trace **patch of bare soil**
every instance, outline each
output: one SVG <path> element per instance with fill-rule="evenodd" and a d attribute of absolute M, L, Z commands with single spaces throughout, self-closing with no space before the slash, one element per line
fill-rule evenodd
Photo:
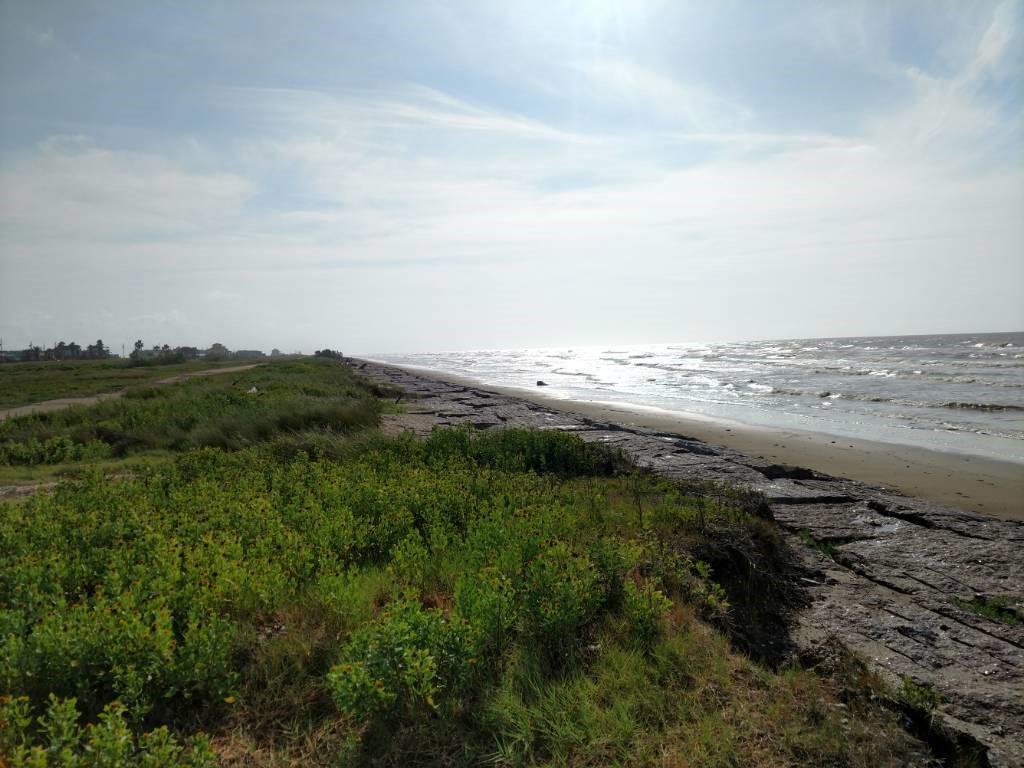
<path fill-rule="evenodd" d="M 402 414 L 385 414 L 381 419 L 381 429 L 384 434 L 390 436 L 397 436 L 407 431 L 411 431 L 419 437 L 425 437 L 429 435 L 433 427 L 442 421 L 433 413 L 404 413 Z"/>

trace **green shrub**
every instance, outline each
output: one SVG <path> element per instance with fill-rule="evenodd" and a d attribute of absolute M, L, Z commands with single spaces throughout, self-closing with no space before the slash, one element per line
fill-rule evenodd
<path fill-rule="evenodd" d="M 638 565 L 644 553 L 644 548 L 639 542 L 626 540 L 619 536 L 609 536 L 596 541 L 590 549 L 590 556 L 600 576 L 602 592 L 606 597 L 608 609 L 617 610 L 622 606 L 627 573 Z"/>
<path fill-rule="evenodd" d="M 729 612 L 729 604 L 724 589 L 712 579 L 712 572 L 708 563 L 683 553 L 678 547 L 656 536 L 648 534 L 643 539 L 643 570 L 666 587 L 669 591 L 683 596 L 697 607 L 708 618 L 721 619 Z"/>
<path fill-rule="evenodd" d="M 212 705 L 231 694 L 236 677 L 230 659 L 234 628 L 221 618 L 194 610 L 191 617 L 181 617 L 182 628 L 176 632 L 173 611 L 159 600 L 149 601 L 137 592 L 125 592 L 110 598 L 100 594 L 89 604 L 82 603 L 43 615 L 25 636 L 8 635 L 3 645 L 4 677 L 9 689 L 29 693 L 38 699 L 51 692 L 66 696 L 75 696 L 89 714 L 99 712 L 108 701 L 118 700 L 127 705 L 133 716 L 144 717 L 158 704 L 166 707 L 175 702 L 191 702 L 190 706 Z"/>
<path fill-rule="evenodd" d="M 423 448 L 428 462 L 441 463 L 459 457 L 481 465 L 512 472 L 534 471 L 568 477 L 588 475 L 607 476 L 626 468 L 628 463 L 623 454 L 603 444 L 585 442 L 578 435 L 558 431 L 511 428 L 478 433 L 468 426 L 453 428 L 435 428 Z"/>
<path fill-rule="evenodd" d="M 343 652 L 343 661 L 328 673 L 328 682 L 339 708 L 358 720 L 367 721 L 382 715 L 398 712 L 413 715 L 418 712 L 435 710 L 458 695 L 475 662 L 468 626 L 460 621 L 447 619 L 438 611 L 428 610 L 411 601 L 399 601 L 388 606 L 384 613 L 370 624 L 354 632 Z"/>
<path fill-rule="evenodd" d="M 941 703 L 941 697 L 930 685 L 916 682 L 908 676 L 904 675 L 901 679 L 901 686 L 896 694 L 898 701 L 911 709 L 930 715 Z"/>
<path fill-rule="evenodd" d="M 217 763 L 205 735 L 197 735 L 183 745 L 163 727 L 136 736 L 129 724 L 132 720 L 122 706 L 112 703 L 100 714 L 96 723 L 83 728 L 79 724 L 80 716 L 74 699 L 49 698 L 45 712 L 37 718 L 32 717 L 28 699 L 0 695 L 0 760 L 14 768 L 211 768 Z"/>
<path fill-rule="evenodd" d="M 557 667 L 573 657 L 580 630 L 594 617 L 604 598 L 598 589 L 599 574 L 587 555 L 576 551 L 566 542 L 540 542 L 538 552 L 527 565 L 524 576 L 522 614 L 525 633 L 536 641 L 551 664 Z"/>
<path fill-rule="evenodd" d="M 641 650 L 650 651 L 653 647 L 655 642 L 662 633 L 667 615 L 673 603 L 649 580 L 645 580 L 639 584 L 627 580 L 624 591 L 623 613 L 633 641 Z"/>
<path fill-rule="evenodd" d="M 124 397 L 132 399 L 142 399 L 142 400 L 158 398 L 170 394 L 172 390 L 170 390 L 165 387 L 140 386 L 130 388 L 125 390 Z"/>
<path fill-rule="evenodd" d="M 455 588 L 455 602 L 459 615 L 468 621 L 481 657 L 499 659 L 512 643 L 519 612 L 516 592 L 511 579 L 493 567 L 486 567 L 477 572 L 469 572 L 460 577 Z"/>
<path fill-rule="evenodd" d="M 53 464 L 77 461 L 96 460 L 108 457 L 111 453 L 108 444 L 98 440 L 89 440 L 77 443 L 67 436 L 54 436 L 41 441 L 32 437 L 24 442 L 0 442 L 0 465 L 29 466 L 44 464 Z"/>
<path fill-rule="evenodd" d="M 611 475 L 627 466 L 627 462 L 621 453 L 601 443 L 587 443 L 575 434 L 552 430 L 506 429 L 484 433 L 471 441 L 471 456 L 479 463 L 510 471 L 524 471 L 547 472 L 567 477 L 587 475 L 604 476 Z"/>

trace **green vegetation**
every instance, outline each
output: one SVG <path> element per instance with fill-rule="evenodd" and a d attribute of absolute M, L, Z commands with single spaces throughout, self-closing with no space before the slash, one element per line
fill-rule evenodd
<path fill-rule="evenodd" d="M 844 537 L 822 538 L 816 538 L 807 529 L 802 529 L 797 532 L 798 537 L 806 544 L 818 550 L 834 561 L 839 561 L 842 555 L 836 547 L 850 543 L 857 539 Z"/>
<path fill-rule="evenodd" d="M 0 365 L 0 410 L 52 399 L 90 396 L 157 381 L 181 374 L 238 364 L 227 362 L 199 361 L 148 368 L 133 367 L 128 360 L 105 360 L 8 363 Z"/>
<path fill-rule="evenodd" d="M 75 445 L 127 446 L 124 453 L 170 452 L 158 463 L 137 463 L 114 479 L 81 463 L 78 477 L 20 503 L 0 505 L 0 751 L 11 765 L 351 765 L 899 765 L 907 742 L 892 716 L 864 698 L 839 706 L 840 683 L 794 667 L 772 672 L 733 650 L 725 633 L 733 611 L 710 563 L 728 550 L 753 563 L 779 557 L 782 549 L 773 526 L 758 515 L 759 499 L 718 488 L 691 488 L 633 471 L 616 453 L 561 432 L 436 430 L 429 439 L 385 438 L 373 426 L 382 407 L 374 389 L 331 360 L 280 362 L 241 375 L 140 392 L 123 400 L 12 424 L 1 433 L 7 445 L 68 439 Z"/>
<path fill-rule="evenodd" d="M 206 736 L 199 735 L 182 744 L 164 726 L 142 734 L 135 733 L 125 718 L 124 709 L 117 702 L 108 705 L 94 723 L 82 729 L 75 699 L 61 700 L 50 696 L 44 714 L 33 716 L 29 697 L 0 696 L 0 760 L 4 766 L 74 766 L 78 768 L 110 768 L 131 765 L 147 768 L 211 768 L 217 763 Z M 34 733 L 43 743 L 28 747 Z"/>
<path fill-rule="evenodd" d="M 1021 609 L 1022 602 L 1020 598 L 1015 598 L 1007 596 L 987 597 L 981 596 L 969 600 L 957 599 L 953 601 L 958 607 L 994 621 L 1011 626 L 1021 626 L 1024 622 Z"/>
<path fill-rule="evenodd" d="M 249 370 L 219 376 L 199 377 L 174 386 L 135 387 L 126 391 L 125 397 L 93 405 L 33 414 L 0 422 L 0 466 L 56 464 L 123 456 L 161 449 L 178 451 L 192 447 L 213 446 L 234 450 L 260 442 L 280 433 L 318 429 L 342 432 L 375 424 L 380 410 L 375 389 L 361 382 L 336 363 L 305 360 L 272 363 Z"/>
<path fill-rule="evenodd" d="M 941 698 L 930 685 L 914 682 L 909 676 L 902 676 L 901 681 L 901 687 L 896 693 L 896 700 L 913 710 L 930 715 L 941 704 Z"/>
<path fill-rule="evenodd" d="M 58 482 L 63 479 L 81 477 L 97 469 L 109 477 L 116 478 L 142 468 L 154 466 L 171 458 L 173 454 L 167 451 L 149 451 L 142 455 L 125 458 L 113 457 L 95 460 L 52 464 L 22 465 L 0 465 L 0 487 L 23 486 Z"/>

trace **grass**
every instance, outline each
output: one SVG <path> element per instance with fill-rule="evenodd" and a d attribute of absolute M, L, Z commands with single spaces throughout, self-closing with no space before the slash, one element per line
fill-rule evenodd
<path fill-rule="evenodd" d="M 736 650 L 724 630 L 732 620 L 724 551 L 763 568 L 785 555 L 777 533 L 761 516 L 759 499 L 714 486 L 683 486 L 633 470 L 619 454 L 559 432 L 436 430 L 428 440 L 384 437 L 371 426 L 380 408 L 373 388 L 330 360 L 272 364 L 224 383 L 212 379 L 13 426 L 5 440 L 79 439 L 101 425 L 134 438 L 129 458 L 79 462 L 58 489 L 0 508 L 0 752 L 13 765 L 236 765 L 240 766 L 501 765 L 652 766 L 903 765 L 915 748 L 893 715 L 868 697 L 849 696 L 842 681 L 792 666 L 772 671 Z"/>
<path fill-rule="evenodd" d="M 58 398 L 81 397 L 121 390 L 133 386 L 150 383 L 181 374 L 237 365 L 237 362 L 214 362 L 194 361 L 180 364 L 148 367 L 132 367 L 128 360 L 113 360 L 28 362 L 22 363 L 5 363 L 0 366 L 0 410 Z"/>
<path fill-rule="evenodd" d="M 802 529 L 797 532 L 798 537 L 806 544 L 818 550 L 834 561 L 839 561 L 841 557 L 838 547 L 852 542 L 856 540 L 855 538 L 840 537 L 826 538 L 816 538 L 807 529 Z"/>
<path fill-rule="evenodd" d="M 1022 602 L 1019 598 L 1004 596 L 994 597 L 976 597 L 970 600 L 960 599 L 954 599 L 954 603 L 959 607 L 990 620 L 1010 626 L 1019 626 L 1024 625 L 1020 606 Z"/>
<path fill-rule="evenodd" d="M 941 697 L 930 685 L 917 683 L 907 676 L 902 676 L 901 681 L 901 687 L 897 692 L 897 700 L 909 708 L 927 714 L 934 712 L 941 703 Z"/>
<path fill-rule="evenodd" d="M 377 390 L 357 380 L 347 367 L 328 360 L 302 360 L 270 363 L 243 372 L 198 378 L 168 387 L 139 386 L 127 390 L 125 397 L 91 406 L 28 415 L 0 422 L 0 467 L 51 466 L 67 471 L 72 466 L 156 451 L 178 451 L 207 445 L 233 451 L 263 441 L 280 434 L 305 432 L 314 428 L 337 433 L 375 425 L 381 408 Z"/>
<path fill-rule="evenodd" d="M 153 450 L 142 455 L 125 458 L 111 458 L 99 459 L 87 462 L 69 462 L 53 464 L 23 465 L 0 465 L 0 486 L 23 485 L 58 482 L 62 480 L 77 478 L 97 469 L 107 476 L 117 476 L 155 466 L 160 463 L 169 461 L 175 454 L 169 451 Z"/>

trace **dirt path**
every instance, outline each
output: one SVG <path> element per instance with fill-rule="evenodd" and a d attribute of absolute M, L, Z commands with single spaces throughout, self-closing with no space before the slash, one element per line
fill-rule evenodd
<path fill-rule="evenodd" d="M 44 482 L 39 482 L 0 486 L 0 501 L 22 498 L 36 493 L 43 490 L 49 490 L 57 486 L 58 481 L 48 481 Z"/>
<path fill-rule="evenodd" d="M 106 400 L 116 399 L 124 396 L 125 390 L 71 398 L 61 398 L 44 401 L 38 403 L 15 407 L 0 411 L 0 421 L 33 413 L 54 411 L 73 406 L 88 406 L 97 404 Z M 179 383 L 195 377 L 201 377 L 246 371 L 259 366 L 259 363 L 212 369 L 185 373 L 152 382 L 148 385 L 155 386 Z"/>

